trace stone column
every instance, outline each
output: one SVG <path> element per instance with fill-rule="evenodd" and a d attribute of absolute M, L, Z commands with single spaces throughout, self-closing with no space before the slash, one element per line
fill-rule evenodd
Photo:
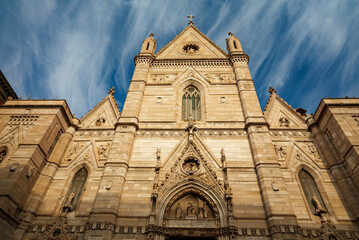
<path fill-rule="evenodd" d="M 308 127 L 314 137 L 316 143 L 323 157 L 326 162 L 331 173 L 339 187 L 340 190 L 344 198 L 357 222 L 359 222 L 359 194 L 354 185 L 342 161 L 338 157 L 337 153 L 332 150 L 329 146 L 324 136 L 316 122 L 313 117 L 309 117 L 307 120 Z"/>
<path fill-rule="evenodd" d="M 66 133 L 62 134 L 59 140 L 56 144 L 53 150 L 36 183 L 31 194 L 28 199 L 23 210 L 23 212 L 20 217 L 21 222 L 18 228 L 15 232 L 13 236 L 14 239 L 21 239 L 24 234 L 27 227 L 35 218 L 38 211 L 49 188 L 51 184 L 53 179 L 57 172 L 62 159 L 72 139 L 77 127 L 78 127 L 79 121 L 78 119 L 73 119 L 73 124 L 67 129 Z"/>
<path fill-rule="evenodd" d="M 150 64 L 152 60 L 152 55 L 140 54 L 135 58 L 136 66 L 121 116 L 115 126 L 115 135 L 113 141 L 105 167 L 102 178 L 91 214 L 90 219 L 90 224 L 103 223 L 107 223 L 111 225 L 115 225 L 118 214 L 122 192 L 126 179 L 126 174 L 128 169 L 130 157 L 134 140 L 138 126 L 138 119 L 143 96 L 145 87 L 146 80 Z M 106 236 L 112 236 L 112 231 L 108 229 Z M 89 230 L 87 234 L 91 234 Z"/>
<path fill-rule="evenodd" d="M 271 138 L 269 134 L 269 127 L 263 115 L 255 89 L 249 72 L 248 63 L 249 57 L 244 54 L 232 54 L 231 59 L 235 73 L 236 80 L 245 120 L 245 124 L 251 148 L 254 163 L 261 194 L 269 228 L 273 239 L 299 239 L 300 235 L 295 233 L 298 229 L 297 221 L 282 174 Z M 280 226 L 290 226 L 288 231 L 284 233 L 281 231 Z"/>

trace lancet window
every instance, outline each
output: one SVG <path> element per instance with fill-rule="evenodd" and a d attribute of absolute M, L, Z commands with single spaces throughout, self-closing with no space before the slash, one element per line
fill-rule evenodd
<path fill-rule="evenodd" d="M 182 120 L 188 120 L 190 115 L 191 114 L 192 114 L 193 120 L 201 121 L 201 108 L 200 93 L 197 88 L 193 87 L 195 86 L 190 86 L 185 89 L 184 88 L 182 99 Z"/>
<path fill-rule="evenodd" d="M 302 187 L 305 194 L 306 200 L 309 206 L 311 211 L 313 214 L 317 214 L 318 209 L 325 209 L 325 205 L 321 195 L 313 177 L 306 171 L 302 169 L 299 173 L 299 179 Z"/>
<path fill-rule="evenodd" d="M 67 194 L 66 199 L 64 206 L 70 209 L 71 210 L 76 210 L 77 206 L 78 206 L 81 195 L 84 190 L 84 187 L 87 179 L 88 173 L 87 169 L 85 168 L 81 168 L 75 175 L 73 178 L 72 182 Z"/>

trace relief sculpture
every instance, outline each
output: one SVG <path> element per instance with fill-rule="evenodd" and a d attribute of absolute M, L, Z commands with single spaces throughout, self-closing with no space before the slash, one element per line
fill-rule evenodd
<path fill-rule="evenodd" d="M 177 75 L 178 74 L 151 74 L 151 75 L 148 79 L 148 83 L 151 84 L 171 84 L 175 79 Z"/>
<path fill-rule="evenodd" d="M 206 80 L 213 84 L 226 83 L 235 83 L 234 75 L 232 74 L 223 73 L 221 74 L 205 74 Z"/>

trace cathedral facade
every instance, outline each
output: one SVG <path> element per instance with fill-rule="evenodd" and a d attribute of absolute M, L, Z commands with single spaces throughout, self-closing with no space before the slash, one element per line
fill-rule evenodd
<path fill-rule="evenodd" d="M 218 240 L 253 239 L 359 239 L 359 99 L 323 99 L 314 115 L 307 115 L 304 109 L 294 109 L 278 96 L 274 88 L 270 87 L 270 97 L 263 112 L 261 108 L 248 67 L 249 57 L 243 50 L 239 39 L 230 32 L 227 40 L 227 53 L 197 29 L 191 20 L 189 25 L 162 49 L 156 52 L 156 41 L 152 34 L 144 40 L 140 52 L 135 58 L 136 65 L 122 112 L 117 108 L 112 88 L 108 95 L 81 119 L 74 118 L 65 100 L 10 100 L 0 107 L 0 239 L 83 239 L 164 240 L 187 239 Z"/>

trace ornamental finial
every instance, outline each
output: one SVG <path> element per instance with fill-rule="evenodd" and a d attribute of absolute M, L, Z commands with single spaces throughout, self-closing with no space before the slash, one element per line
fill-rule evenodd
<path fill-rule="evenodd" d="M 190 18 L 189 24 L 193 24 L 193 19 L 191 19 L 196 17 L 192 15 L 192 14 L 186 17 L 189 18 Z"/>

